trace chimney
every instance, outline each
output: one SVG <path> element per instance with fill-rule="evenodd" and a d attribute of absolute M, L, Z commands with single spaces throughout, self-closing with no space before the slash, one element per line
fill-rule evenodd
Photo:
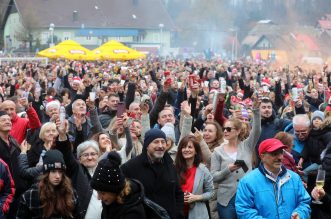
<path fill-rule="evenodd" d="M 75 10 L 73 12 L 73 22 L 79 21 L 78 20 L 78 12 L 79 11 Z"/>

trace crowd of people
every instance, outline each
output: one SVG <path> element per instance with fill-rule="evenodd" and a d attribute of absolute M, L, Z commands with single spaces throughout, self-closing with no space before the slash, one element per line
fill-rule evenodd
<path fill-rule="evenodd" d="M 16 219 L 44 218 L 83 219 L 114 218 L 229 219 L 243 218 L 316 219 L 331 218 L 331 124 L 331 72 L 327 66 L 310 68 L 295 66 L 280 67 L 274 64 L 248 61 L 226 62 L 219 60 L 194 59 L 188 60 L 154 58 L 122 62 L 102 61 L 94 62 L 53 60 L 47 65 L 37 62 L 1 62 L 0 71 L 0 218 Z M 324 186 L 316 186 L 316 175 L 321 170 L 325 170 Z M 153 212 L 148 204 L 152 203 L 159 213 Z M 319 205 L 311 200 L 320 201 Z"/>

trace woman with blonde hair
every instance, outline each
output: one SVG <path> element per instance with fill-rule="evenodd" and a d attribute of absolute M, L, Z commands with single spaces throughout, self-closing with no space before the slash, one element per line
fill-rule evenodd
<path fill-rule="evenodd" d="M 30 167 L 35 166 L 36 166 L 37 163 L 41 161 L 40 157 L 47 151 L 51 149 L 52 149 L 55 144 L 56 138 L 57 138 L 59 134 L 57 130 L 56 124 L 53 122 L 47 122 L 42 125 L 42 126 L 39 133 L 39 139 L 31 145 L 31 147 L 29 151 L 28 149 L 27 155 Z"/>
<path fill-rule="evenodd" d="M 255 148 L 256 145 L 261 132 L 261 120 L 259 107 L 260 101 L 255 101 L 254 103 L 252 128 L 247 139 L 243 140 L 244 130 L 242 127 L 242 123 L 239 119 L 233 118 L 226 121 L 223 128 L 225 142 L 222 143 L 219 147 L 215 148 L 211 158 L 211 171 L 214 183 L 218 183 L 217 200 L 217 205 L 219 217 L 221 219 L 236 219 L 235 200 L 236 189 L 238 182 L 248 171 L 252 169 L 252 159 Z"/>

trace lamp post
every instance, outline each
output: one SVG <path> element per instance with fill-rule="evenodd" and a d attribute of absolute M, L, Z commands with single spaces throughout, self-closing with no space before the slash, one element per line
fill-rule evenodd
<path fill-rule="evenodd" d="M 232 39 L 232 43 L 231 56 L 232 61 L 237 59 L 238 53 L 238 29 L 236 28 L 231 28 L 230 31 L 234 33 L 234 35 Z"/>
<path fill-rule="evenodd" d="M 54 46 L 54 28 L 55 26 L 52 22 L 49 27 L 50 34 L 51 40 L 50 47 Z"/>
<path fill-rule="evenodd" d="M 162 49 L 163 45 L 162 47 L 163 41 L 163 32 L 164 24 L 162 23 L 159 24 L 160 32 L 160 55 L 162 54 L 162 50 L 163 48 Z"/>

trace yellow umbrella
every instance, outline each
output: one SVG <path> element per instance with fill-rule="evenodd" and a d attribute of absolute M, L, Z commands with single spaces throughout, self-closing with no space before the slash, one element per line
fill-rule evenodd
<path fill-rule="evenodd" d="M 130 60 L 143 58 L 147 57 L 143 54 L 135 50 L 128 47 L 121 43 L 114 40 L 112 40 L 108 42 L 97 48 L 93 50 L 93 53 L 98 57 L 103 60 Z"/>
<path fill-rule="evenodd" d="M 93 60 L 97 59 L 93 52 L 85 48 L 78 43 L 72 40 L 67 40 L 62 42 L 57 45 L 44 50 L 39 52 L 37 56 L 41 57 L 45 57 L 53 59 L 59 58 L 75 60 Z"/>

